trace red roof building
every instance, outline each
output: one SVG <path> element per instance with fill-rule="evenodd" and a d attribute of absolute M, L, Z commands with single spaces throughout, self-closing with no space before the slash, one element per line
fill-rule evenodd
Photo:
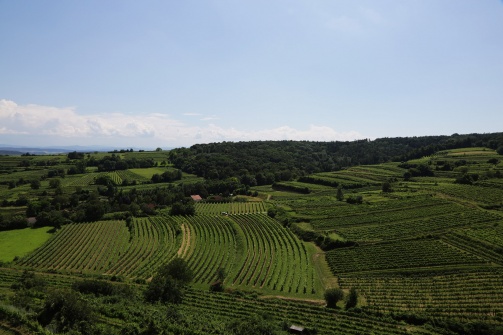
<path fill-rule="evenodd" d="M 191 198 L 195 201 L 197 202 L 202 200 L 201 196 L 199 195 L 191 195 Z"/>

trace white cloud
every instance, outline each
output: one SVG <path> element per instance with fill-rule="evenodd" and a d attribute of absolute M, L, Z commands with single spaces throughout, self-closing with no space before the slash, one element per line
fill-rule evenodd
<path fill-rule="evenodd" d="M 25 135 L 50 137 L 54 138 L 54 142 L 58 139 L 64 139 L 64 145 L 83 144 L 110 144 L 118 146 L 124 145 L 145 146 L 167 145 L 172 146 L 184 146 L 200 143 L 227 141 L 272 140 L 305 140 L 322 141 L 351 140 L 364 137 L 360 134 L 354 131 L 342 133 L 337 132 L 330 127 L 311 125 L 305 131 L 286 126 L 256 131 L 248 131 L 223 127 L 213 124 L 198 126 L 187 124 L 170 118 L 163 114 L 132 115 L 119 113 L 86 115 L 78 113 L 74 107 L 63 108 L 35 105 L 19 105 L 12 101 L 0 99 L 0 136 L 15 135 L 21 136 Z M 210 117 L 204 119 L 211 120 L 216 118 Z"/>
<path fill-rule="evenodd" d="M 208 116 L 210 117 L 206 117 L 199 119 L 202 121 L 206 121 L 219 120 L 219 118 L 215 116 Z"/>

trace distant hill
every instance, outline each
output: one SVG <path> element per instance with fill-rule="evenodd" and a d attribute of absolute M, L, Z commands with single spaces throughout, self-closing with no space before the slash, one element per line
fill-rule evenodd
<path fill-rule="evenodd" d="M 75 151 L 80 152 L 92 152 L 96 151 L 101 152 L 106 152 L 115 150 L 126 149 L 130 149 L 125 147 L 123 148 L 107 146 L 81 146 L 77 145 L 73 146 L 65 146 L 57 147 L 53 146 L 41 147 L 31 147 L 0 144 L 0 155 L 19 155 L 28 153 L 37 155 L 66 153 Z M 141 150 L 148 150 L 143 148 L 132 148 L 136 151 Z M 155 150 L 153 149 L 147 149 L 150 150 Z"/>
<path fill-rule="evenodd" d="M 381 138 L 374 140 L 363 140 L 340 142 L 278 141 L 228 142 L 204 144 L 196 144 L 189 148 L 174 149 L 170 151 L 170 161 L 178 168 L 187 173 L 210 179 L 225 179 L 231 177 L 240 177 L 242 181 L 254 178 L 259 185 L 268 184 L 272 180 L 288 180 L 313 173 L 335 171 L 353 166 L 368 164 L 376 164 L 392 161 L 405 161 L 431 155 L 438 151 L 443 150 L 470 147 L 485 147 L 493 149 L 503 146 L 503 133 L 492 133 L 488 134 L 468 134 L 464 135 L 409 137 L 395 138 Z"/>

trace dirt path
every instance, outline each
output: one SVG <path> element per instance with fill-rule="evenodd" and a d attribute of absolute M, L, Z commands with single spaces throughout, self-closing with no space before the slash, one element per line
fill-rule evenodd
<path fill-rule="evenodd" d="M 182 235 L 182 242 L 180 247 L 177 252 L 177 256 L 183 258 L 186 254 L 190 247 L 191 233 L 189 228 L 184 224 L 181 225 Z"/>
<path fill-rule="evenodd" d="M 289 301 L 297 301 L 304 302 L 315 305 L 324 305 L 326 304 L 325 300 L 319 299 L 309 299 L 290 297 L 280 296 L 270 295 L 266 295 L 264 296 L 260 296 L 260 299 L 279 299 Z"/>
<path fill-rule="evenodd" d="M 320 279 L 325 290 L 328 288 L 337 288 L 339 287 L 338 283 L 338 279 L 332 273 L 325 258 L 325 253 L 317 247 L 315 248 L 319 251 L 313 255 L 313 263 Z"/>

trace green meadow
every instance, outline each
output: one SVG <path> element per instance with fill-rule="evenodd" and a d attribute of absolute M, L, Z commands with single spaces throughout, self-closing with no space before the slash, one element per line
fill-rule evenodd
<path fill-rule="evenodd" d="M 42 245 L 52 236 L 49 232 L 53 227 L 44 227 L 35 229 L 27 228 L 19 230 L 4 231 L 0 232 L 0 262 L 10 262 L 16 257 L 23 257 L 36 249 Z"/>

